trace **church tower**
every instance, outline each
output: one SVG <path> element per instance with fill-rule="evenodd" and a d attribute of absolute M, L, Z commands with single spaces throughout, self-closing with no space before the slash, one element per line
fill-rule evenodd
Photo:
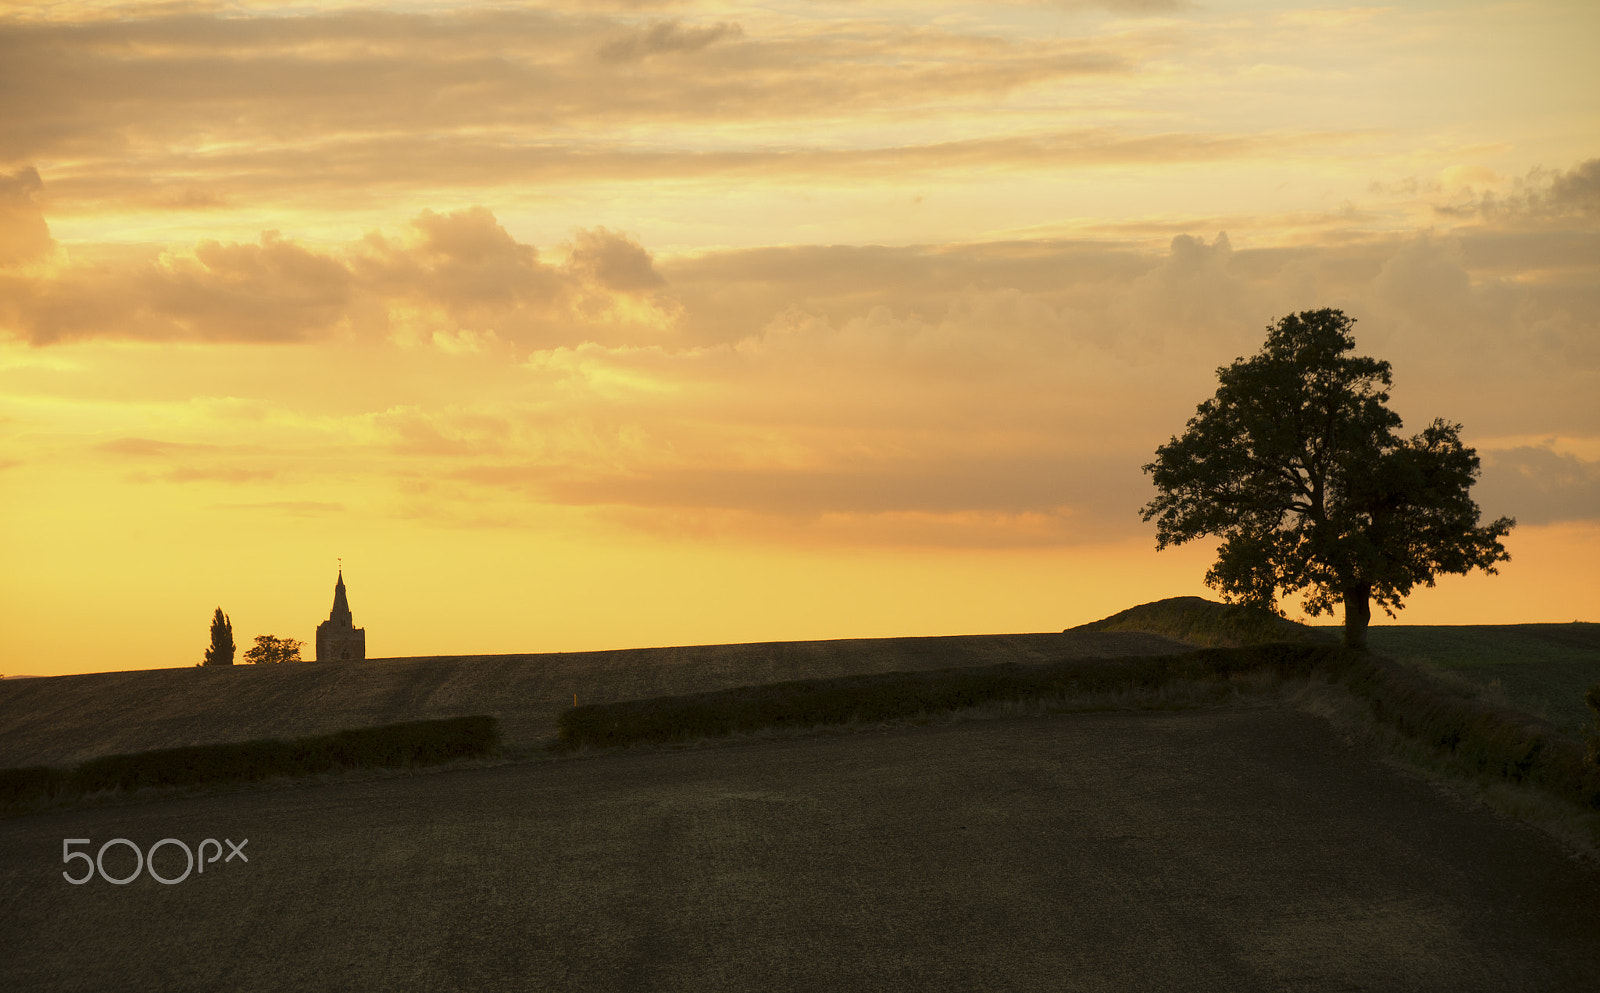
<path fill-rule="evenodd" d="M 316 661 L 365 660 L 365 629 L 353 627 L 353 617 L 348 604 L 341 568 L 336 585 L 333 604 L 329 619 L 318 626 L 316 633 Z"/>

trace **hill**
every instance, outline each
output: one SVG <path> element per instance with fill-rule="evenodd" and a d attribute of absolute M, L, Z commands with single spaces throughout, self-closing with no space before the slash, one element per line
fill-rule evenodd
<path fill-rule="evenodd" d="M 640 649 L 598 652 L 410 658 L 349 662 L 145 670 L 0 681 L 0 767 L 75 764 L 102 755 L 267 738 L 289 739 L 353 728 L 473 714 L 494 715 L 507 742 L 520 745 L 554 737 L 559 715 L 574 703 L 604 703 L 699 692 L 787 680 L 1015 662 L 1033 664 L 1067 658 L 1140 656 L 1182 651 L 1185 646 L 1158 636 L 1137 632 L 1069 633 L 842 640 Z"/>
<path fill-rule="evenodd" d="M 1202 647 L 1239 647 L 1276 641 L 1319 642 L 1338 640 L 1323 629 L 1314 628 L 1281 617 L 1262 609 L 1220 603 L 1192 596 L 1165 599 L 1136 606 L 1105 618 L 1069 629 L 1066 633 L 1083 632 L 1143 632 Z"/>

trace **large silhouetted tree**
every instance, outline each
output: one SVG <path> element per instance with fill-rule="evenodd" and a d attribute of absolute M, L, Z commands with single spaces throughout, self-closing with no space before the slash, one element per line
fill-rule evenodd
<path fill-rule="evenodd" d="M 1432 587 L 1436 575 L 1481 569 L 1495 574 L 1494 563 L 1510 559 L 1500 541 L 1516 523 L 1507 517 L 1479 527 L 1479 509 L 1468 493 L 1480 470 L 1477 454 L 1459 441 L 1461 426 L 1437 419 L 1413 438 L 1400 438 L 1401 418 L 1386 407 L 1392 372 L 1388 362 L 1353 355 L 1352 319 L 1337 310 L 1326 309 L 1289 315 L 1270 328 L 1261 353 L 1218 370 L 1220 385 L 1215 396 L 1199 405 L 1184 434 L 1157 449 L 1155 462 L 1145 466 L 1160 494 L 1141 510 L 1144 521 L 1157 520 L 1158 549 L 1208 536 L 1223 538 L 1218 559 L 1204 579 L 1228 600 L 1277 609 L 1278 595 L 1306 591 L 1305 610 L 1314 617 L 1344 602 L 1346 646 L 1364 649 L 1373 600 L 1390 614 L 1418 583 Z"/>
<path fill-rule="evenodd" d="M 205 652 L 203 666 L 233 665 L 235 646 L 229 619 L 218 606 L 211 624 L 211 644 Z"/>

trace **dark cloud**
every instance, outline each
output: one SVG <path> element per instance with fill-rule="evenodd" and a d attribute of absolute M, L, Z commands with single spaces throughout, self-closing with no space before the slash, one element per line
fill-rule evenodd
<path fill-rule="evenodd" d="M 718 41 L 737 39 L 743 36 L 742 27 L 737 23 L 718 23 L 702 27 L 683 27 L 679 21 L 665 21 L 652 24 L 646 28 L 636 29 L 606 43 L 596 52 L 602 62 L 633 62 L 658 54 L 684 54 L 697 52 Z"/>
<path fill-rule="evenodd" d="M 1194 8 L 1196 4 L 1187 0 L 1044 0 L 1048 5 L 1072 10 L 1097 9 L 1125 15 L 1161 15 Z"/>
<path fill-rule="evenodd" d="M 1506 515 L 1516 517 L 1521 524 L 1540 525 L 1571 521 L 1600 522 L 1600 461 L 1585 460 L 1573 455 L 1556 452 L 1547 447 L 1522 446 L 1482 453 L 1484 466 L 1480 483 L 1474 497 L 1488 516 Z"/>
<path fill-rule="evenodd" d="M 1525 225 L 1530 222 L 1550 223 L 1572 218 L 1589 219 L 1600 215 L 1600 158 L 1586 160 L 1563 172 L 1537 168 L 1514 180 L 1510 193 L 1465 188 L 1453 200 L 1433 204 L 1434 213 L 1450 218 L 1469 218 Z"/>
<path fill-rule="evenodd" d="M 1552 205 L 1559 210 L 1588 215 L 1600 215 L 1600 157 L 1582 162 L 1570 170 L 1555 177 L 1551 184 L 1549 196 Z"/>
<path fill-rule="evenodd" d="M 652 256 L 634 240 L 622 234 L 598 227 L 592 230 L 578 232 L 568 259 L 569 268 L 585 275 L 605 288 L 622 293 L 635 293 L 658 289 L 666 285 L 666 281 L 654 267 Z"/>

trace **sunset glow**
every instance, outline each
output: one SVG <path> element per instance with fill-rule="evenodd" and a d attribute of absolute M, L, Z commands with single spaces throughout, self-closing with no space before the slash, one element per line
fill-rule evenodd
<path fill-rule="evenodd" d="M 258 633 L 309 640 L 329 609 L 339 559 L 370 656 L 507 653 L 751 641 L 1056 630 L 1168 595 L 1202 594 L 1211 547 L 1156 551 L 1143 466 L 1216 387 L 1216 368 L 1257 350 L 1270 321 L 1298 310 L 1334 306 L 1357 318 L 1358 350 L 1394 364 L 1393 405 L 1413 432 L 1438 415 L 1459 422 L 1484 461 L 1476 496 L 1486 518 L 1516 516 L 1500 576 L 1446 577 L 1408 602 L 1406 624 L 1599 620 L 1600 573 L 1600 8 L 1588 0 L 1323 6 L 1251 0 L 958 3 L 853 2 L 544 4 L 0 3 L 0 673 L 41 675 L 196 664 L 216 606 L 230 613 L 241 652 Z"/>

